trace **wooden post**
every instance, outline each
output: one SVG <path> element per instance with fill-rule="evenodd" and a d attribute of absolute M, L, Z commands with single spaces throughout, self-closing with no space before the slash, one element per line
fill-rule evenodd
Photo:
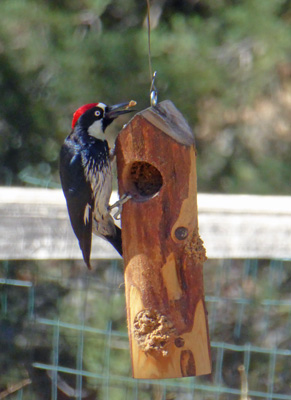
<path fill-rule="evenodd" d="M 117 139 L 116 148 L 119 189 L 120 197 L 125 193 L 133 194 L 133 198 L 124 204 L 122 212 L 122 234 L 125 271 L 125 285 L 127 309 L 127 317 L 133 373 L 133 378 L 156 379 L 182 377 L 209 374 L 211 370 L 210 350 L 207 319 L 204 298 L 202 267 L 206 258 L 204 246 L 198 232 L 197 212 L 196 153 L 193 133 L 180 113 L 170 101 L 164 101 L 156 106 L 138 113 L 120 133 Z"/>

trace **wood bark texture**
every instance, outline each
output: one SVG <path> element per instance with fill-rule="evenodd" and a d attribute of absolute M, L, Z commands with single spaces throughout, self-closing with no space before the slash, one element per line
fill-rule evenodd
<path fill-rule="evenodd" d="M 202 375 L 211 373 L 210 347 L 208 332 L 207 314 L 204 301 L 203 278 L 202 263 L 206 260 L 205 249 L 198 233 L 197 210 L 196 153 L 193 134 L 181 114 L 170 101 L 165 101 L 156 107 L 145 110 L 136 115 L 120 133 L 116 143 L 116 150 L 119 190 L 120 196 L 128 192 L 134 197 L 124 204 L 121 217 L 122 227 L 123 253 L 125 266 L 125 283 L 127 310 L 127 316 L 133 372 L 134 378 L 159 379 Z"/>

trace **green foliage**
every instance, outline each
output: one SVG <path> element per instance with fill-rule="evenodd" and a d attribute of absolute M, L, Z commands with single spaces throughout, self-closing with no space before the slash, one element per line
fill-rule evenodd
<path fill-rule="evenodd" d="M 187 118 L 196 135 L 199 159 L 199 189 L 207 191 L 263 193 L 287 193 L 289 189 L 286 172 L 291 167 L 290 136 L 290 113 L 287 99 L 290 88 L 290 51 L 291 35 L 288 23 L 290 19 L 290 1 L 230 0 L 190 2 L 186 0 L 175 2 L 157 0 L 155 4 L 156 16 L 151 38 L 153 68 L 158 71 L 157 85 L 159 90 L 159 100 L 170 98 Z M 1 19 L 0 36 L 0 135 L 1 157 L 0 162 L 1 184 L 15 184 L 59 185 L 58 170 L 59 149 L 64 138 L 69 132 L 72 113 L 80 104 L 100 100 L 109 104 L 132 99 L 137 100 L 139 110 L 149 106 L 149 80 L 147 46 L 147 32 L 143 24 L 146 14 L 146 3 L 129 0 L 86 0 L 78 1 L 2 0 L 0 4 Z M 279 111 L 280 117 L 270 119 L 263 107 L 267 103 L 270 114 Z M 110 133 L 116 135 L 124 120 L 116 123 Z M 249 111 L 253 110 L 252 118 L 243 118 Z M 228 114 L 236 115 L 229 122 Z"/>

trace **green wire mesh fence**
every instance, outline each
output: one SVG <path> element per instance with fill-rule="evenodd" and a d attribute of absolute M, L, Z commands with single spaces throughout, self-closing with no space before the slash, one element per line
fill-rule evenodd
<path fill-rule="evenodd" d="M 131 368 L 127 332 L 122 263 L 118 261 L 95 261 L 95 269 L 90 273 L 80 261 L 2 261 L 0 272 L 1 319 L 0 342 L 0 399 L 90 399 L 115 400 L 152 399 L 156 400 L 225 399 L 291 399 L 291 298 L 290 294 L 291 260 L 253 260 L 208 260 L 204 267 L 204 279 L 211 343 L 213 372 L 209 376 L 158 381 L 135 380 L 131 378 Z M 241 390 L 242 379 L 237 368 L 242 365 L 245 369 L 248 393 Z"/>

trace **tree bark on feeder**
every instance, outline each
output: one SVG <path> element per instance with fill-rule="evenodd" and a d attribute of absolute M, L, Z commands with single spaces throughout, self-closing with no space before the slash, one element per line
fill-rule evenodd
<path fill-rule="evenodd" d="M 211 373 L 210 347 L 208 334 L 207 311 L 205 310 L 202 267 L 206 258 L 204 246 L 198 232 L 196 170 L 196 152 L 193 134 L 182 115 L 169 100 L 136 114 L 119 135 L 116 144 L 116 150 L 119 191 L 120 196 L 127 193 L 134 197 L 125 203 L 121 214 L 127 316 L 133 373 L 133 378 L 158 379 L 193 376 Z"/>

